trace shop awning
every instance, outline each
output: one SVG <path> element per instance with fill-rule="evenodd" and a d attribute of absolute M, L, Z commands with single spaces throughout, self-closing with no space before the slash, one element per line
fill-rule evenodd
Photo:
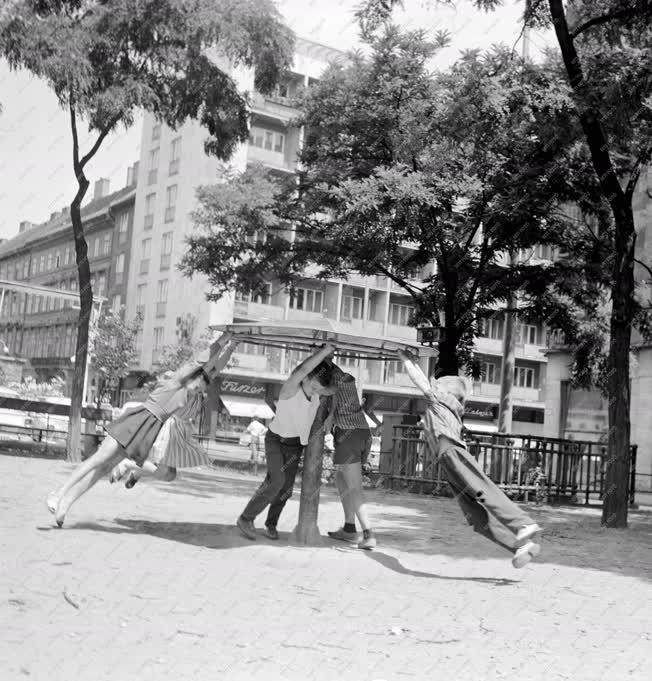
<path fill-rule="evenodd" d="M 494 424 L 490 423 L 464 420 L 464 425 L 468 430 L 473 431 L 491 433 L 497 433 L 498 429 Z"/>
<path fill-rule="evenodd" d="M 265 401 L 251 397 L 231 396 L 220 396 L 220 399 L 228 412 L 231 416 L 267 419 L 273 419 L 274 413 Z"/>

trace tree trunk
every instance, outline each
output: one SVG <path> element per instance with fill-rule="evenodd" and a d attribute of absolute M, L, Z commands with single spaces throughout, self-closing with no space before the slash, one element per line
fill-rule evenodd
<path fill-rule="evenodd" d="M 630 449 L 630 403 L 629 362 L 634 289 L 633 261 L 636 235 L 634 229 L 631 192 L 622 189 L 610 156 L 609 142 L 600 120 L 600 114 L 586 96 L 582 64 L 569 31 L 563 1 L 559 0 L 548 0 L 555 31 L 571 86 L 579 99 L 578 112 L 595 171 L 604 197 L 610 204 L 615 223 L 610 340 L 608 391 L 609 405 L 608 454 L 602 523 L 610 527 L 627 527 L 628 475 Z"/>
<path fill-rule="evenodd" d="M 311 430 L 308 444 L 305 448 L 303 456 L 303 468 L 298 521 L 290 539 L 291 543 L 302 546 L 318 546 L 322 544 L 322 538 L 317 524 L 319 507 L 325 431 L 324 424 L 328 414 L 328 400 L 322 396 Z"/>
<path fill-rule="evenodd" d="M 70 213 L 74 236 L 80 296 L 80 309 L 71 396 L 70 418 L 67 445 L 67 461 L 81 461 L 81 412 L 84 387 L 85 373 L 88 351 L 89 327 L 93 303 L 93 296 L 90 283 L 91 277 L 90 268 L 87 255 L 87 243 L 84 236 L 81 215 L 81 203 L 90 183 L 82 173 L 76 173 L 79 186 L 77 193 L 70 207 Z"/>
<path fill-rule="evenodd" d="M 438 346 L 439 355 L 435 372 L 435 378 L 448 375 L 458 375 L 460 364 L 458 353 L 458 345 L 460 338 L 459 334 L 456 329 L 445 327 L 443 330 L 443 334 Z"/>
<path fill-rule="evenodd" d="M 627 528 L 629 481 L 630 443 L 631 426 L 630 421 L 630 383 L 629 360 L 631 337 L 631 321 L 633 316 L 635 231 L 633 213 L 630 205 L 616 215 L 615 249 L 613 269 L 612 306 L 610 329 L 609 368 L 608 385 L 609 405 L 608 457 L 606 467 L 603 503 L 602 524 L 610 527 Z"/>

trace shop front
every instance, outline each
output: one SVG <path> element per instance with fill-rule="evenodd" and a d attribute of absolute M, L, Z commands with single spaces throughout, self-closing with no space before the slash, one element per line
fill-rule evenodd
<path fill-rule="evenodd" d="M 213 401 L 217 407 L 217 411 L 214 415 L 215 426 L 214 431 L 216 439 L 220 440 L 239 441 L 254 417 L 267 425 L 274 416 L 274 412 L 271 406 L 275 391 L 275 384 L 266 383 L 248 379 L 224 377 L 217 387 L 217 399 Z"/>

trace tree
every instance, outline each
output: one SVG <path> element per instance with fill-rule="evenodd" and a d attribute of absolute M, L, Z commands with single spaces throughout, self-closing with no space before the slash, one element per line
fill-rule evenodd
<path fill-rule="evenodd" d="M 54 378 L 46 382 L 40 383 L 32 377 L 27 377 L 21 382 L 12 382 L 7 386 L 12 390 L 16 391 L 21 399 L 33 401 L 37 401 L 47 397 L 64 397 L 65 382 L 60 378 Z"/>
<path fill-rule="evenodd" d="M 163 347 L 158 365 L 161 372 L 176 370 L 208 348 L 211 342 L 212 334 L 208 330 L 196 337 L 197 327 L 197 318 L 193 315 L 187 314 L 178 318 L 176 322 L 176 334 L 177 342 Z"/>
<path fill-rule="evenodd" d="M 90 348 L 90 358 L 91 366 L 95 372 L 97 384 L 96 405 L 99 409 L 106 395 L 117 388 L 121 379 L 128 374 L 132 362 L 137 358 L 136 340 L 141 324 L 140 318 L 129 322 L 124 320 L 122 314 L 116 314 L 109 308 L 102 315 L 98 322 Z"/>
<path fill-rule="evenodd" d="M 258 289 L 273 275 L 289 287 L 302 277 L 310 265 L 320 278 L 347 277 L 351 272 L 389 277 L 414 299 L 415 322 L 445 324 L 439 347 L 438 372 L 455 374 L 463 365 L 475 372 L 472 360 L 473 341 L 483 317 L 503 312 L 510 291 L 523 290 L 527 283 L 549 281 L 561 264 L 549 267 L 526 261 L 512 267 L 504 255 L 509 249 L 530 248 L 538 244 L 566 247 L 575 237 L 569 221 L 557 206 L 579 192 L 567 177 L 568 160 L 560 153 L 566 140 L 558 138 L 559 127 L 575 134 L 568 122 L 570 107 L 565 86 L 542 68 L 519 61 L 505 48 L 498 47 L 486 54 L 467 52 L 450 70 L 432 76 L 426 64 L 437 48 L 422 32 L 404 32 L 390 26 L 379 36 L 370 38 L 371 55 L 353 54 L 348 65 L 331 67 L 301 102 L 302 114 L 298 123 L 306 128 L 298 190 L 295 178 L 280 180 L 259 167 L 226 177 L 227 181 L 198 191 L 200 207 L 194 218 L 199 231 L 191 236 L 182 266 L 188 275 L 196 271 L 208 276 L 215 298 L 231 288 Z M 436 261 L 436 272 L 415 280 L 413 273 Z M 523 300 L 519 312 L 525 319 L 534 301 Z M 252 242 L 253 232 L 267 234 L 264 240 Z M 287 238 L 294 228 L 297 239 Z"/>
<path fill-rule="evenodd" d="M 523 22 L 535 26 L 551 26 L 554 30 L 567 80 L 572 91 L 576 117 L 579 121 L 597 180 L 603 204 L 609 208 L 611 225 L 609 257 L 605 263 L 610 271 L 609 345 L 606 376 L 609 408 L 608 456 L 602 524 L 612 527 L 626 527 L 630 452 L 630 351 L 633 329 L 637 326 L 646 332 L 650 329 L 649 301 L 642 302 L 636 295 L 635 274 L 636 232 L 632 202 L 642 169 L 652 156 L 652 4 L 647 0 L 557 0 L 528 0 Z M 372 31 L 389 18 L 396 0 L 367 0 L 362 6 L 360 15 Z M 500 4 L 500 0 L 475 0 L 478 8 L 491 10 Z M 648 273 L 652 272 L 648 263 L 639 263 Z"/>
<path fill-rule="evenodd" d="M 174 129 L 188 119 L 198 120 L 210 133 L 204 145 L 205 152 L 227 160 L 238 143 L 248 136 L 246 96 L 238 91 L 225 63 L 256 68 L 257 88 L 268 92 L 292 59 L 292 35 L 282 24 L 272 0 L 41 0 L 19 0 L 0 16 L 0 51 L 12 69 L 25 69 L 46 81 L 70 116 L 72 140 L 72 165 L 78 188 L 70 207 L 79 280 L 80 308 L 72 392 L 68 458 L 78 460 L 83 386 L 87 354 L 89 324 L 93 303 L 87 249 L 80 209 L 89 185 L 85 170 L 109 134 L 121 126 L 130 127 L 138 110 L 148 111 Z M 80 149 L 79 128 L 84 120 L 95 140 L 87 151 Z"/>

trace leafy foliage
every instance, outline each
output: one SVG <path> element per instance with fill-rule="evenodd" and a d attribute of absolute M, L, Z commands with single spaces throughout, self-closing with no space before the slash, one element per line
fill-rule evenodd
<path fill-rule="evenodd" d="M 136 340 L 141 324 L 140 320 L 124 321 L 122 314 L 117 314 L 110 309 L 105 311 L 99 320 L 92 341 L 90 358 L 91 366 L 96 373 L 97 387 L 97 402 L 98 408 L 107 394 L 118 386 L 119 380 L 128 374 L 132 364 L 137 359 Z"/>
<path fill-rule="evenodd" d="M 16 391 L 21 399 L 30 400 L 39 400 L 48 397 L 64 397 L 65 382 L 60 378 L 54 378 L 47 382 L 38 382 L 32 377 L 27 377 L 21 382 L 11 382 L 8 386 L 9 389 Z"/>
<path fill-rule="evenodd" d="M 200 272 L 208 276 L 214 298 L 234 287 L 257 290 L 273 275 L 288 287 L 304 277 L 306 269 L 318 277 L 347 277 L 351 272 L 389 277 L 414 299 L 415 322 L 438 323 L 443 312 L 446 328 L 440 346 L 440 370 L 450 373 L 464 364 L 472 368 L 471 348 L 480 318 L 494 313 L 515 289 L 525 292 L 521 315 L 542 311 L 538 298 L 546 291 L 552 275 L 568 266 L 525 262 L 508 268 L 505 252 L 538 244 L 567 247 L 580 238 L 559 205 L 581 194 L 577 182 L 569 180 L 567 170 L 572 162 L 581 169 L 587 158 L 577 158 L 567 142 L 578 132 L 567 90 L 554 72 L 516 60 L 507 48 L 498 47 L 486 54 L 469 51 L 447 72 L 432 75 L 426 64 L 437 48 L 423 32 L 405 32 L 390 26 L 380 36 L 371 38 L 371 55 L 352 54 L 349 64 L 331 67 L 304 98 L 299 122 L 307 131 L 300 159 L 302 166 L 298 193 L 295 178 L 283 181 L 256 167 L 198 192 L 200 207 L 194 217 L 199 231 L 192 236 L 182 265 L 187 273 Z M 548 315 L 561 314 L 566 302 L 549 292 L 546 304 Z M 413 275 L 434 260 L 438 267 L 434 274 Z M 266 240 L 252 241 L 252 233 L 266 232 Z M 291 224 L 297 238 L 288 239 Z"/>
<path fill-rule="evenodd" d="M 209 330 L 197 336 L 197 320 L 192 314 L 187 314 L 177 319 L 176 329 L 177 342 L 163 347 L 158 365 L 161 372 L 174 371 L 191 360 L 209 347 L 212 336 Z"/>

